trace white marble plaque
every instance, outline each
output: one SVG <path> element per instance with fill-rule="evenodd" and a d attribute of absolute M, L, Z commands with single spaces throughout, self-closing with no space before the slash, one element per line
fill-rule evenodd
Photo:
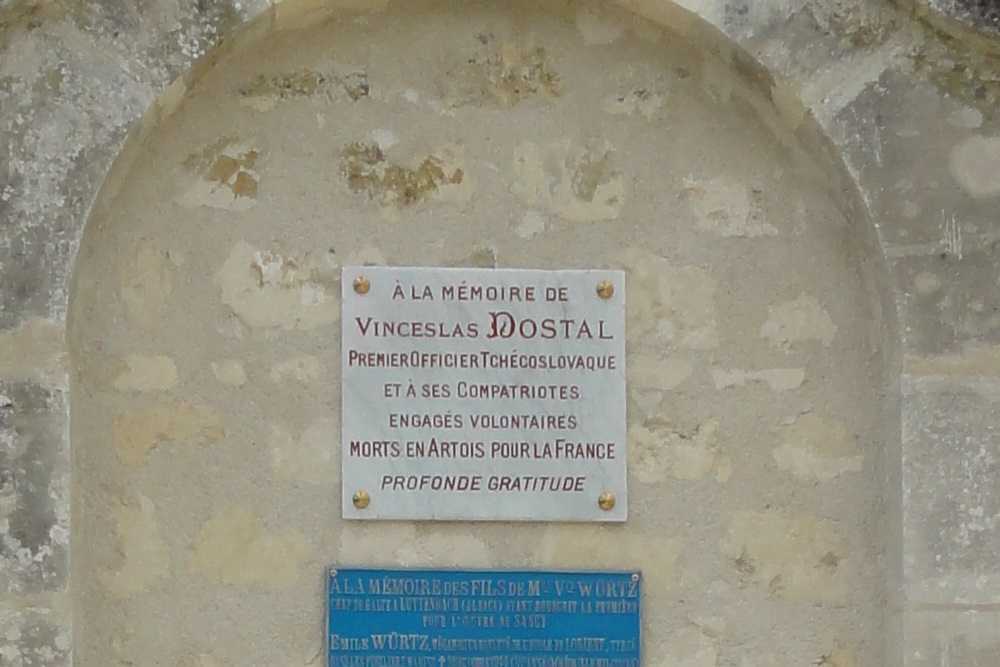
<path fill-rule="evenodd" d="M 625 384 L 625 277 L 621 271 L 583 270 L 560 271 L 370 267 L 347 267 L 343 269 L 342 358 L 343 517 L 353 519 L 622 521 L 627 518 Z"/>

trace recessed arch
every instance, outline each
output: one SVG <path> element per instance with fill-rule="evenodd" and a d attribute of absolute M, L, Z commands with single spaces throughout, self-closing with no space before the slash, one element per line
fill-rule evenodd
<path fill-rule="evenodd" d="M 668 29 L 596 3 L 526 9 L 518 16 L 491 4 L 390 6 L 376 13 L 278 10 L 199 65 L 154 106 L 139 136 L 110 174 L 82 243 L 71 312 L 70 343 L 74 355 L 73 436 L 77 490 L 74 552 L 79 664 L 159 652 L 165 664 L 239 658 L 240 648 L 218 651 L 208 636 L 226 632 L 218 618 L 263 624 L 262 609 L 287 613 L 286 641 L 263 634 L 244 648 L 257 654 L 309 656 L 318 643 L 315 569 L 334 561 L 479 565 L 587 566 L 576 545 L 588 545 L 599 565 L 644 564 L 652 584 L 647 633 L 648 655 L 666 657 L 675 649 L 761 661 L 773 655 L 734 626 L 767 621 L 802 638 L 783 655 L 843 651 L 878 660 L 887 575 L 878 559 L 890 541 L 884 517 L 870 509 L 886 502 L 884 447 L 893 437 L 894 326 L 873 229 L 817 124 L 751 59 L 684 10 L 671 10 Z M 630 271 L 631 327 L 630 439 L 637 516 L 619 531 L 569 526 L 355 526 L 337 521 L 337 266 L 347 261 L 502 266 L 621 266 Z M 408 59 L 376 45 L 406 43 Z M 688 513 L 666 518 L 662 507 Z"/>

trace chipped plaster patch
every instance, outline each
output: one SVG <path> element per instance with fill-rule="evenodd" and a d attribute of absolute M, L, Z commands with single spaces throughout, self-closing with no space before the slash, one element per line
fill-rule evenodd
<path fill-rule="evenodd" d="M 514 191 L 528 207 L 546 207 L 550 212 L 566 220 L 579 222 L 609 220 L 619 217 L 625 202 L 625 190 L 624 179 L 613 164 L 613 150 L 609 144 L 598 146 L 582 146 L 563 141 L 543 146 L 530 142 L 524 142 L 515 147 L 513 158 Z"/>
<path fill-rule="evenodd" d="M 336 485 L 340 479 L 340 466 L 339 449 L 331 446 L 331 442 L 336 442 L 340 433 L 339 421 L 330 417 L 319 417 L 311 422 L 299 438 L 295 438 L 285 425 L 272 426 L 271 448 L 270 453 L 271 468 L 279 479 L 303 481 L 311 484 L 324 485 Z"/>
<path fill-rule="evenodd" d="M 326 369 L 322 362 L 314 355 L 299 355 L 277 363 L 272 366 L 269 376 L 272 382 L 279 383 L 292 380 L 307 386 L 313 384 L 326 374 Z"/>
<path fill-rule="evenodd" d="M 620 254 L 615 258 L 628 273 L 629 298 L 626 303 L 627 341 L 636 346 L 660 346 L 665 342 L 693 349 L 712 349 L 719 345 L 719 335 L 716 324 L 714 299 L 715 281 L 706 271 L 694 266 L 674 267 L 666 260 L 636 246 Z"/>
<path fill-rule="evenodd" d="M 660 392 L 672 390 L 691 376 L 695 364 L 689 359 L 675 356 L 665 357 L 657 355 L 641 354 L 637 353 L 629 356 L 627 366 L 627 373 L 628 387 L 634 391 L 653 391 Z"/>
<path fill-rule="evenodd" d="M 188 565 L 190 571 L 230 584 L 257 584 L 276 589 L 287 588 L 297 580 L 301 572 L 301 563 L 307 552 L 305 540 L 290 527 L 273 533 L 266 532 L 260 518 L 252 514 L 244 507 L 229 505 L 204 524 L 192 547 Z"/>
<path fill-rule="evenodd" d="M 192 154 L 184 161 L 184 166 L 196 174 L 196 180 L 188 186 L 180 200 L 182 204 L 189 207 L 204 206 L 236 211 L 247 211 L 255 205 L 260 175 L 256 168 L 261 152 L 231 137 L 223 137 L 213 144 L 203 149 L 201 153 Z"/>
<path fill-rule="evenodd" d="M 115 596 L 123 598 L 146 592 L 155 581 L 168 576 L 170 569 L 168 549 L 161 536 L 160 530 L 155 518 L 155 507 L 151 499 L 141 496 L 138 507 L 131 505 L 118 505 L 112 509 L 112 515 L 115 519 L 121 557 L 121 565 L 117 570 L 101 572 L 101 579 L 105 587 Z"/>
<path fill-rule="evenodd" d="M 225 359 L 211 364 L 212 371 L 218 381 L 222 384 L 235 387 L 240 387 L 246 384 L 247 380 L 247 376 L 243 362 L 233 359 Z"/>
<path fill-rule="evenodd" d="M 177 385 L 178 380 L 177 369 L 172 359 L 163 355 L 148 356 L 137 354 L 129 354 L 124 361 L 125 368 L 114 377 L 112 381 L 114 388 L 120 391 L 134 391 L 138 392 L 155 391 L 165 391 Z"/>
<path fill-rule="evenodd" d="M 640 411 L 647 412 L 658 408 L 665 399 L 666 394 L 685 382 L 693 374 L 694 364 L 692 360 L 674 355 L 666 357 L 655 354 L 632 353 L 628 356 L 626 365 L 627 369 L 627 387 L 629 400 L 634 400 Z"/>
<path fill-rule="evenodd" d="M 724 555 L 732 559 L 736 568 L 755 586 L 778 598 L 813 603 L 842 603 L 850 590 L 851 574 L 846 562 L 849 555 L 847 544 L 829 523 L 805 513 L 787 515 L 776 512 L 739 511 L 731 515 L 728 528 L 728 535 L 721 545 Z"/>
<path fill-rule="evenodd" d="M 773 346 L 789 349 L 793 343 L 809 340 L 820 340 L 825 348 L 831 345 L 837 330 L 829 315 L 814 296 L 804 294 L 795 299 L 768 308 L 768 319 L 760 329 L 760 336 Z"/>
<path fill-rule="evenodd" d="M 168 259 L 165 254 L 146 243 L 139 243 L 135 251 L 124 261 L 119 274 L 121 299 L 131 320 L 145 329 L 152 329 L 158 322 L 165 301 L 171 291 L 171 276 Z"/>
<path fill-rule="evenodd" d="M 606 45 L 612 43 L 622 36 L 625 27 L 617 20 L 601 16 L 587 8 L 582 8 L 576 13 L 575 24 L 586 45 Z"/>
<path fill-rule="evenodd" d="M 573 569 L 588 569 L 601 562 L 601 567 L 639 571 L 643 573 L 645 593 L 659 596 L 669 591 L 675 583 L 674 567 L 683 547 L 680 540 L 658 536 L 646 536 L 634 530 L 623 531 L 617 527 L 594 525 L 553 524 L 546 528 L 537 552 L 540 563 L 551 566 Z"/>
<path fill-rule="evenodd" d="M 764 220 L 759 201 L 761 193 L 725 176 L 718 176 L 707 180 L 685 178 L 681 197 L 688 205 L 697 217 L 697 227 L 701 230 L 714 232 L 724 237 L 744 237 L 748 238 L 777 235 L 777 228 Z"/>
<path fill-rule="evenodd" d="M 134 467 L 143 462 L 150 450 L 162 443 L 196 440 L 206 444 L 218 441 L 225 435 L 217 415 L 206 408 L 184 403 L 158 403 L 126 412 L 118 416 L 112 425 L 112 438 L 119 458 L 125 466 Z"/>
<path fill-rule="evenodd" d="M 805 370 L 801 368 L 777 368 L 754 371 L 726 368 L 717 368 L 710 371 L 716 388 L 721 389 L 747 385 L 749 383 L 762 383 L 767 385 L 771 390 L 781 392 L 798 388 L 805 381 Z"/>
<path fill-rule="evenodd" d="M 631 425 L 628 430 L 627 445 L 631 471 L 641 483 L 660 483 L 670 478 L 686 480 L 700 479 L 713 472 L 717 482 L 727 481 L 731 473 L 731 464 L 728 456 L 722 453 L 717 443 L 718 420 L 710 420 L 691 429 L 685 429 L 672 425 L 667 418 L 654 416 L 642 423 Z"/>
<path fill-rule="evenodd" d="M 236 244 L 222 268 L 215 274 L 214 281 L 221 289 L 221 299 L 251 328 L 280 327 L 284 329 L 309 329 L 339 321 L 339 291 L 334 285 L 336 278 L 328 267 L 323 266 L 308 253 L 296 256 L 257 249 L 241 241 Z"/>
<path fill-rule="evenodd" d="M 800 417 L 793 423 L 782 430 L 780 438 L 781 444 L 773 450 L 773 456 L 779 468 L 790 472 L 801 479 L 827 482 L 849 471 L 858 471 L 862 469 L 864 457 L 859 451 L 856 439 L 847 432 L 846 424 L 839 420 L 825 420 L 812 412 Z"/>
<path fill-rule="evenodd" d="M 974 198 L 985 198 L 1000 194 L 1000 137 L 975 135 L 962 140 L 952 150 L 949 156 L 948 165 L 953 176 L 965 192 Z"/>
<path fill-rule="evenodd" d="M 530 210 L 525 212 L 521 220 L 515 228 L 515 233 L 522 238 L 531 238 L 545 231 L 546 220 L 544 215 L 536 211 Z"/>
<path fill-rule="evenodd" d="M 347 101 L 353 102 L 369 97 L 370 89 L 367 73 L 360 70 L 342 70 L 334 68 L 324 71 L 307 69 L 268 76 L 261 74 L 241 86 L 239 90 L 241 104 L 262 112 L 272 109 L 281 101 L 299 98 L 310 98 L 319 99 L 329 103 Z"/>

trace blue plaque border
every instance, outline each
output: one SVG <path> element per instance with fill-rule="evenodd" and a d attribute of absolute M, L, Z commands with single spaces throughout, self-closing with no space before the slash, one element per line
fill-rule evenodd
<path fill-rule="evenodd" d="M 332 566 L 326 570 L 326 615 L 324 648 L 327 667 L 641 667 L 641 619 L 642 577 L 639 571 L 447 569 L 340 567 Z"/>

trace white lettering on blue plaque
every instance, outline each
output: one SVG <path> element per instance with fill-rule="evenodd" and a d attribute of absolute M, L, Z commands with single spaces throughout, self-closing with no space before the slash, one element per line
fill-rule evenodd
<path fill-rule="evenodd" d="M 592 572 L 341 569 L 328 570 L 328 667 L 640 667 L 640 574 L 629 572 Z"/>

